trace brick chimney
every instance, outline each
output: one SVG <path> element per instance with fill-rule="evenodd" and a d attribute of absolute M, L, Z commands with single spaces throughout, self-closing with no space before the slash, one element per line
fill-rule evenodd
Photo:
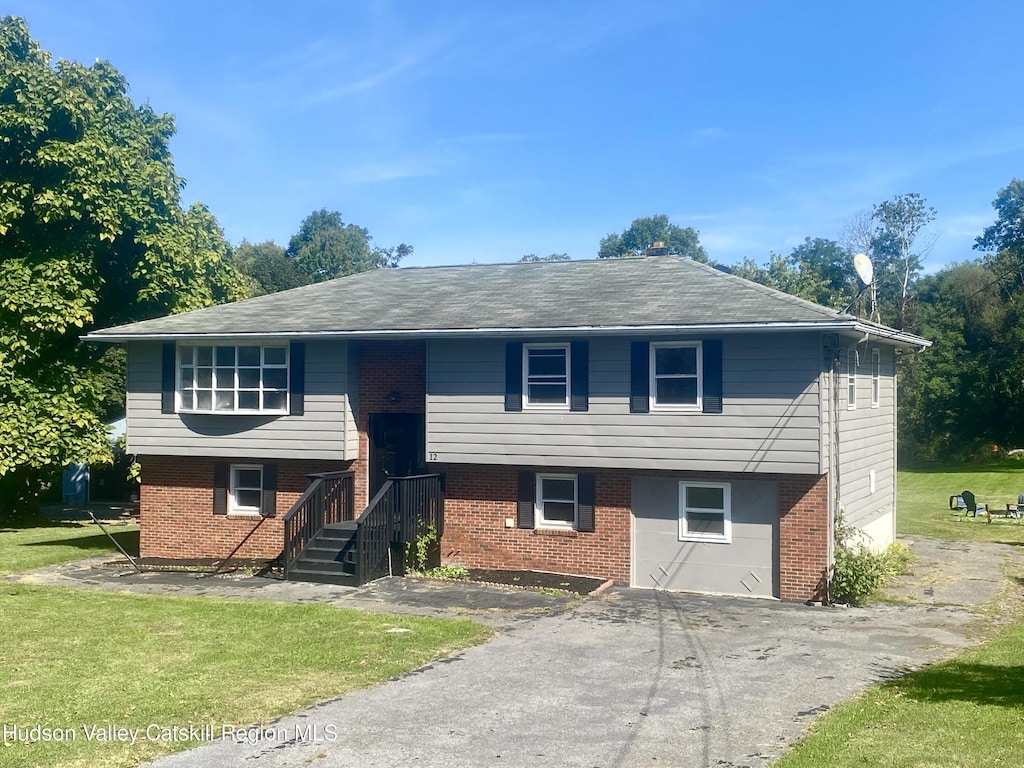
<path fill-rule="evenodd" d="M 652 256 L 662 256 L 670 254 L 670 249 L 661 241 L 657 241 L 645 250 L 644 255 L 649 257 Z"/>

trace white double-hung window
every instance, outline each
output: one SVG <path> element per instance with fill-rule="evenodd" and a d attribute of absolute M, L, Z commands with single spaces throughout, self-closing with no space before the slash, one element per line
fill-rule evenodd
<path fill-rule="evenodd" d="M 229 513 L 259 515 L 262 510 L 263 486 L 263 465 L 231 465 L 230 473 Z"/>
<path fill-rule="evenodd" d="M 706 541 L 724 543 L 731 543 L 731 487 L 729 483 L 695 482 L 682 481 L 679 485 L 679 539 L 683 541 Z"/>
<path fill-rule="evenodd" d="M 688 343 L 652 343 L 650 358 L 650 409 L 667 410 L 700 410 L 702 406 L 702 350 L 700 342 Z"/>
<path fill-rule="evenodd" d="M 857 406 L 857 376 L 858 354 L 856 349 L 849 349 L 847 356 L 847 410 L 855 410 Z"/>
<path fill-rule="evenodd" d="M 525 344 L 523 348 L 523 380 L 524 404 L 530 408 L 568 408 L 570 392 L 570 346 L 566 344 Z"/>
<path fill-rule="evenodd" d="M 536 519 L 538 527 L 576 528 L 578 519 L 578 484 L 576 475 L 546 474 L 537 474 Z"/>
<path fill-rule="evenodd" d="M 178 409 L 183 412 L 252 413 L 288 413 L 288 345 L 179 345 L 178 350 Z"/>
<path fill-rule="evenodd" d="M 871 355 L 872 378 L 871 385 L 871 404 L 874 409 L 880 406 L 881 373 L 880 350 L 873 349 Z"/>

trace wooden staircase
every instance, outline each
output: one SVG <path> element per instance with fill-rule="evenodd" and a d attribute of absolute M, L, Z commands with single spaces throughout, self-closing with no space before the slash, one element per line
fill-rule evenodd
<path fill-rule="evenodd" d="M 444 518 L 443 478 L 437 474 L 389 478 L 360 515 L 355 519 L 353 504 L 353 473 L 348 471 L 309 475 L 310 485 L 284 518 L 284 546 L 282 557 L 286 579 L 350 586 L 358 586 L 388 575 L 404 575 L 404 553 L 407 545 L 432 528 L 439 536 L 443 534 Z"/>
<path fill-rule="evenodd" d="M 334 584 L 346 586 L 358 586 L 356 559 L 356 544 L 357 524 L 353 521 L 325 525 L 308 543 L 295 560 L 288 574 L 289 580 Z"/>

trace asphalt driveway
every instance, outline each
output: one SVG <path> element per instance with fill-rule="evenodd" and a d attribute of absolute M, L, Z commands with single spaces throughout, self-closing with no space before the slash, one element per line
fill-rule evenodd
<path fill-rule="evenodd" d="M 1012 559 L 1019 574 L 1024 567 L 1024 555 L 1005 545 L 923 540 L 911 544 L 920 563 L 893 591 L 916 604 L 884 604 L 861 608 L 836 608 L 616 588 L 584 600 L 507 588 L 390 578 L 357 590 L 229 576 L 212 578 L 180 573 L 136 573 L 87 561 L 12 575 L 8 580 L 127 591 L 327 603 L 422 615 L 470 617 L 497 626 L 495 639 L 391 682 L 350 694 L 226 739 L 214 723 L 216 736 L 204 746 L 156 761 L 158 767 L 317 766 L 340 768 L 383 766 L 532 766 L 722 768 L 768 765 L 822 712 L 866 687 L 969 644 L 975 609 L 1005 589 L 1001 564 Z"/>
<path fill-rule="evenodd" d="M 763 766 L 778 756 L 818 714 L 869 684 L 890 677 L 964 643 L 962 627 L 974 617 L 968 609 L 947 607 L 885 607 L 868 609 L 835 609 L 726 598 L 710 598 L 622 589 L 584 602 L 573 609 L 509 626 L 491 642 L 387 684 L 353 693 L 277 722 L 247 745 L 221 741 L 156 762 L 156 766 L 329 766 L 339 768 L 382 766 L 570 766 L 610 768 L 624 766 Z"/>

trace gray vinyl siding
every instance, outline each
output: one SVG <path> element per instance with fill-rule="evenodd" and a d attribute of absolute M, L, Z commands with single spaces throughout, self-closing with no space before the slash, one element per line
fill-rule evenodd
<path fill-rule="evenodd" d="M 767 334 L 723 337 L 723 414 L 676 412 L 629 413 L 630 374 L 630 338 L 598 338 L 589 340 L 589 411 L 545 410 L 504 411 L 505 342 L 501 340 L 431 340 L 428 347 L 427 448 L 431 460 L 446 463 L 489 463 L 513 465 L 789 473 L 820 474 L 821 418 L 819 397 L 820 345 L 818 334 Z"/>
<path fill-rule="evenodd" d="M 894 437 L 896 396 L 895 353 L 892 347 L 861 346 L 857 371 L 857 408 L 850 411 L 847 393 L 846 358 L 843 354 L 840 383 L 840 407 L 838 415 L 839 496 L 846 522 L 861 528 L 893 511 L 896 467 Z M 872 364 L 870 351 L 879 348 L 881 369 L 879 406 L 871 407 Z M 875 491 L 870 491 L 870 473 L 875 470 Z"/>
<path fill-rule="evenodd" d="M 127 436 L 129 452 L 142 455 L 166 455 L 284 459 L 346 460 L 355 458 L 355 424 L 346 389 L 348 379 L 346 343 L 340 342 L 307 342 L 306 349 L 304 416 L 274 415 L 161 414 L 161 344 L 157 342 L 139 342 L 128 344 Z"/>

